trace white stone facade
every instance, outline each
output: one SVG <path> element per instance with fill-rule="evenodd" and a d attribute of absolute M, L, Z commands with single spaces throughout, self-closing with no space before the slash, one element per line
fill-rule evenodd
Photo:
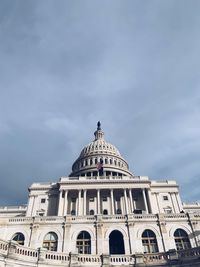
<path fill-rule="evenodd" d="M 178 250 L 198 247 L 200 243 L 199 237 L 200 225 L 200 204 L 183 204 L 180 198 L 178 184 L 174 181 L 153 181 L 146 177 L 133 175 L 129 170 L 127 162 L 122 158 L 119 152 L 115 147 L 104 140 L 104 135 L 99 122 L 95 135 L 95 140 L 83 149 L 79 157 L 73 165 L 71 174 L 67 177 L 61 177 L 57 183 L 33 183 L 29 189 L 29 197 L 27 206 L 13 207 L 0 207 L 0 239 L 6 241 L 14 240 L 24 247 L 35 250 L 44 247 L 61 255 L 91 255 L 95 256 L 106 255 L 124 255 L 124 257 L 141 253 L 165 253 L 173 249 Z M 178 232 L 179 236 L 175 237 Z"/>

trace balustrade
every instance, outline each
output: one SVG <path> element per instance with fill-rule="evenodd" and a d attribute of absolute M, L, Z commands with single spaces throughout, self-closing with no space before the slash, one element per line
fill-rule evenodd
<path fill-rule="evenodd" d="M 92 255 L 70 254 L 62 253 L 50 251 L 43 249 L 33 249 L 26 247 L 20 245 L 14 242 L 7 242 L 3 240 L 0 240 L 0 255 L 3 255 L 5 257 L 10 257 L 14 256 L 15 259 L 20 261 L 26 260 L 27 262 L 29 261 L 35 264 L 41 260 L 44 266 L 48 265 L 52 260 L 56 266 L 64 266 L 72 264 L 75 262 L 80 265 L 85 265 L 98 266 L 102 266 L 102 261 L 103 263 L 106 259 L 110 265 L 117 266 L 128 266 L 132 265 L 137 264 L 137 258 L 140 257 L 140 263 L 151 265 L 158 264 L 168 264 L 174 259 L 172 255 L 176 255 L 176 259 L 181 261 L 186 260 L 199 259 L 200 253 L 200 247 L 177 251 L 175 250 L 166 252 L 149 254 L 149 253 L 142 254 L 128 255 Z"/>

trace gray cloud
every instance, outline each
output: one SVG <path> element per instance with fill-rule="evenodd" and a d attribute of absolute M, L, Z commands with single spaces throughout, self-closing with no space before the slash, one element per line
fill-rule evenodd
<path fill-rule="evenodd" d="M 200 41 L 199 32 L 200 22 L 199 11 L 200 5 L 199 1 L 153 1 L 106 1 L 22 1 L 1 1 L 0 6 L 0 152 L 1 205 L 26 203 L 27 197 L 27 188 L 33 181 L 56 181 L 60 176 L 69 174 L 71 166 L 84 145 L 92 141 L 97 119 L 101 120 L 106 134 L 106 139 L 116 145 L 129 163 L 131 170 L 137 175 L 147 175 L 154 179 L 176 179 L 180 185 L 184 201 L 194 201 L 199 199 L 199 189 L 193 185 L 198 182 L 199 170 L 200 127 L 198 123 L 200 111 L 199 71 L 200 67 Z"/>

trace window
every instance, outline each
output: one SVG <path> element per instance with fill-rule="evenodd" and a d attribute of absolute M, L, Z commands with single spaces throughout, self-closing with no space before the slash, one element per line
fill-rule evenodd
<path fill-rule="evenodd" d="M 43 244 L 43 248 L 45 248 L 50 251 L 57 251 L 57 247 L 58 239 L 57 234 L 53 232 L 48 232 L 50 233 L 47 233 L 44 239 Z"/>
<path fill-rule="evenodd" d="M 23 234 L 19 232 L 17 233 L 13 236 L 12 240 L 15 241 L 20 245 L 24 245 L 25 238 Z"/>
<path fill-rule="evenodd" d="M 90 159 L 90 165 L 94 164 L 93 163 L 92 159 Z"/>
<path fill-rule="evenodd" d="M 121 209 L 117 209 L 117 214 L 122 214 L 122 213 Z"/>
<path fill-rule="evenodd" d="M 89 233 L 85 231 L 80 232 L 77 238 L 76 246 L 78 250 L 78 253 L 81 254 L 91 254 L 91 238 Z"/>
<path fill-rule="evenodd" d="M 168 200 L 168 196 L 166 195 L 164 195 L 163 198 L 163 200 L 166 200 L 164 201 Z"/>
<path fill-rule="evenodd" d="M 108 215 L 108 210 L 106 209 L 103 210 L 103 215 Z"/>
<path fill-rule="evenodd" d="M 75 210 L 71 210 L 71 215 L 74 215 L 72 216 L 76 215 L 76 214 Z"/>
<path fill-rule="evenodd" d="M 108 164 L 108 159 L 106 158 L 105 160 L 105 164 Z"/>
<path fill-rule="evenodd" d="M 89 214 L 90 212 L 90 215 L 94 215 L 94 210 L 90 210 Z"/>
<path fill-rule="evenodd" d="M 155 233 L 153 231 L 149 230 L 145 230 L 142 235 L 142 243 L 144 251 L 144 253 L 154 253 L 158 252 L 158 247 Z"/>
<path fill-rule="evenodd" d="M 43 197 L 41 200 L 41 203 L 45 203 L 46 201 L 45 197 L 44 199 Z"/>
<path fill-rule="evenodd" d="M 76 202 L 76 198 L 72 198 L 71 200 L 74 204 Z"/>
<path fill-rule="evenodd" d="M 107 196 L 103 196 L 102 199 L 103 202 L 106 202 L 107 200 Z"/>
<path fill-rule="evenodd" d="M 172 212 L 172 211 L 171 207 L 168 207 L 164 208 L 164 213 L 169 214 L 173 213 Z"/>
<path fill-rule="evenodd" d="M 179 250 L 191 248 L 191 245 L 189 240 L 188 235 L 185 231 L 181 229 L 177 229 L 174 234 L 174 237 L 177 250 Z"/>
<path fill-rule="evenodd" d="M 89 200 L 90 202 L 94 202 L 94 197 L 90 197 Z"/>

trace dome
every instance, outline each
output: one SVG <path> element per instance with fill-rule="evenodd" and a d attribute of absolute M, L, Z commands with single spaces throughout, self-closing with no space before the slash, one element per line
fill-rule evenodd
<path fill-rule="evenodd" d="M 95 138 L 94 140 L 83 148 L 78 158 L 74 163 L 72 167 L 72 172 L 69 176 L 96 176 L 100 175 L 111 176 L 109 175 L 116 176 L 133 175 L 129 171 L 128 163 L 124 160 L 119 151 L 115 146 L 105 141 L 104 137 L 104 133 L 101 129 L 101 124 L 99 121 L 97 124 L 97 130 L 94 132 Z M 101 174 L 100 171 L 100 166 L 101 168 Z"/>

